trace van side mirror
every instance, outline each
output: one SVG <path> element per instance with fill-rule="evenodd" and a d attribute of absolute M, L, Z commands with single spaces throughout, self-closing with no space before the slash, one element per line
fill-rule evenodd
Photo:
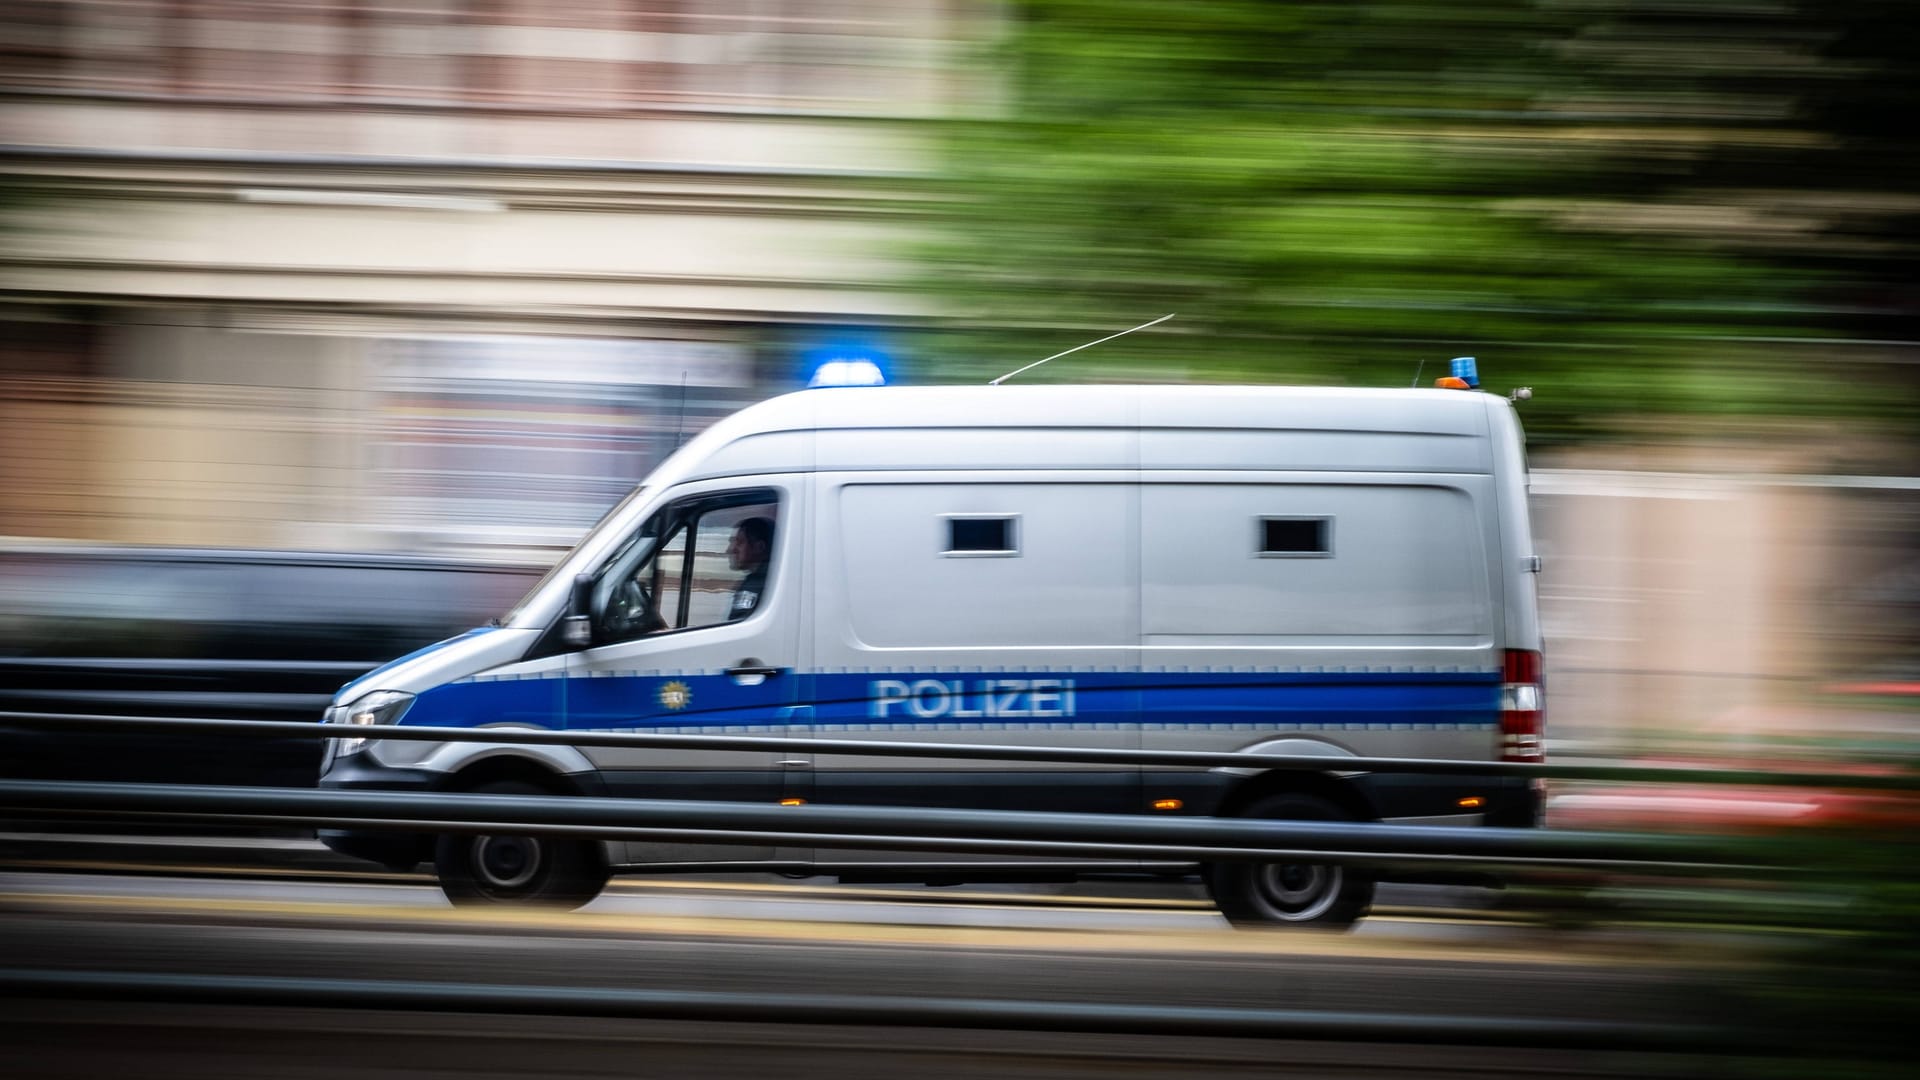
<path fill-rule="evenodd" d="M 573 582 L 568 610 L 562 625 L 562 641 L 568 648 L 577 649 L 586 648 L 594 642 L 591 615 L 592 596 L 595 578 L 589 574 L 579 574 Z"/>

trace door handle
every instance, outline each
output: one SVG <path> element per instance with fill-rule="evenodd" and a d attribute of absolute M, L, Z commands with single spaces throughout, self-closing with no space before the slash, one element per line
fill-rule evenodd
<path fill-rule="evenodd" d="M 725 674 L 736 679 L 750 677 L 768 678 L 777 676 L 787 672 L 786 668 L 762 665 L 755 659 L 749 658 L 744 660 L 737 666 L 726 669 Z"/>

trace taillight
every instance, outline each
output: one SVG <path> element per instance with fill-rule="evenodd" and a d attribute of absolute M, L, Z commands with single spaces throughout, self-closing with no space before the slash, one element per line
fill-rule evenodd
<path fill-rule="evenodd" d="M 1511 762 L 1544 762 L 1542 653 L 1530 650 L 1506 650 L 1504 654 L 1503 677 L 1500 706 L 1501 760 Z"/>

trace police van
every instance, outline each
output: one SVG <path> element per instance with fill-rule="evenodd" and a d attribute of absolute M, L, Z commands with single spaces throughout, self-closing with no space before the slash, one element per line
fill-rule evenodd
<path fill-rule="evenodd" d="M 1528 826 L 1538 822 L 1538 785 L 1512 778 L 1352 773 L 1337 762 L 1355 756 L 1507 761 L 1541 760 L 1541 643 L 1521 430 L 1509 401 L 1492 394 L 1433 389 L 1045 385 L 804 390 L 754 405 L 713 426 L 663 463 L 497 624 L 401 659 L 344 687 L 326 716 L 333 723 L 774 736 L 803 739 L 1326 755 L 1327 772 L 613 747 L 331 739 L 321 783 L 326 788 L 568 794 L 829 804 Z M 613 873 L 747 871 L 871 881 L 1053 880 L 1098 874 L 1202 875 L 1220 909 L 1235 923 L 1339 928 L 1367 913 L 1374 883 L 1357 870 L 1315 863 L 1181 865 L 1089 859 L 995 858 L 773 846 L 326 831 L 333 848 L 401 868 L 430 859 L 453 902 L 586 903 Z"/>

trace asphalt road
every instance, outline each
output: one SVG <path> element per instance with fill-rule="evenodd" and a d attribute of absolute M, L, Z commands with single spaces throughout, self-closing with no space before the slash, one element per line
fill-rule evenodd
<path fill-rule="evenodd" d="M 1713 943 L 1608 931 L 1565 934 L 1468 910 L 1391 906 L 1353 935 L 1250 934 L 1231 930 L 1195 897 L 967 890 L 796 888 L 758 882 L 629 882 L 578 914 L 453 910 L 420 880 L 336 880 L 312 872 L 248 878 L 120 874 L 17 871 L 0 874 L 0 964 L 35 971 L 94 971 L 702 993 L 856 995 L 899 1001 L 942 999 L 1194 1007 L 1658 1024 L 1717 1022 L 1733 967 Z M 471 1077 L 948 1077 L 1468 1076 L 1473 1075 L 1669 1076 L 1717 1072 L 1718 1059 L 1688 1055 L 1133 1034 L 640 1019 L 185 1003 L 149 993 L 124 1000 L 38 1000 L 16 994 L 0 1008 L 0 1074 L 12 1077 Z"/>

